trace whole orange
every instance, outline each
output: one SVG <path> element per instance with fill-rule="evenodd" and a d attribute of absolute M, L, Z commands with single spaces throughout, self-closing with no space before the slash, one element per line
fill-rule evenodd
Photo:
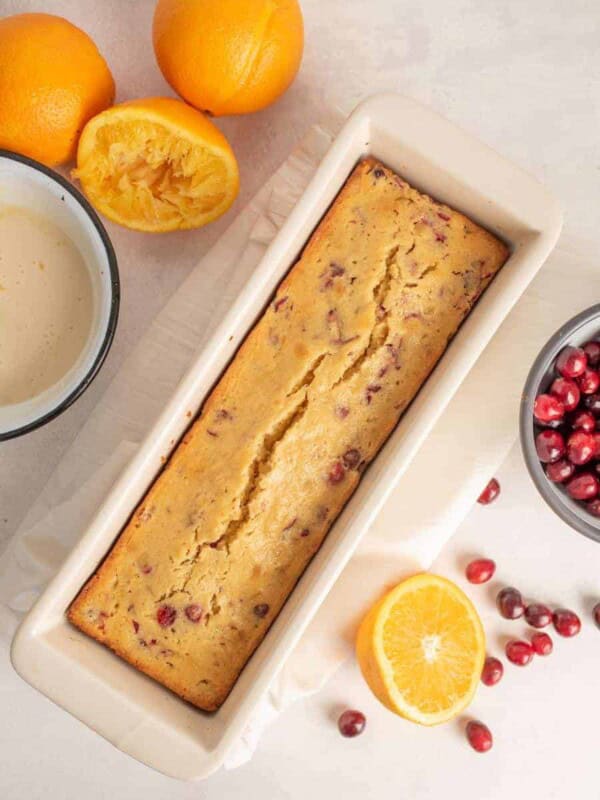
<path fill-rule="evenodd" d="M 113 103 L 115 87 L 110 70 L 94 43 L 86 33 L 61 17 L 39 13 L 26 13 L 0 19 L 0 147 L 34 158 L 49 166 L 63 163 L 74 157 L 80 132 L 89 119 Z"/>
<path fill-rule="evenodd" d="M 154 14 L 153 35 L 155 54 L 162 73 L 174 90 L 195 107 L 217 116 L 251 112 L 264 108 L 276 100 L 291 84 L 300 66 L 303 48 L 303 22 L 301 10 L 297 0 L 158 0 Z"/>

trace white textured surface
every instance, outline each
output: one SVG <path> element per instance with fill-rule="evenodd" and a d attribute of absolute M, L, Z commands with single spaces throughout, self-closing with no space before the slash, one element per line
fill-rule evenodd
<path fill-rule="evenodd" d="M 7 798 L 128 796 L 138 798 L 331 796 L 334 792 L 358 798 L 400 795 L 418 800 L 456 793 L 456 797 L 561 797 L 596 798 L 594 717 L 600 710 L 593 693 L 600 635 L 589 625 L 577 642 L 560 642 L 556 655 L 523 671 L 510 670 L 499 688 L 480 691 L 475 708 L 493 727 L 498 745 L 488 757 L 477 757 L 463 746 L 456 725 L 433 731 L 415 729 L 377 707 L 352 669 L 347 670 L 319 696 L 286 712 L 265 737 L 253 762 L 236 772 L 218 775 L 199 787 L 178 785 L 132 762 L 10 676 L 1 705 L 7 712 L 0 723 L 1 788 Z M 240 208 L 285 157 L 305 128 L 319 119 L 331 102 L 350 107 L 363 96 L 382 89 L 397 89 L 433 106 L 545 181 L 561 199 L 566 212 L 566 236 L 595 261 L 600 241 L 595 200 L 600 186 L 597 138 L 600 119 L 600 64 L 596 32 L 600 17 L 596 2 L 571 2 L 568 20 L 562 0 L 523 2 L 415 2 L 336 0 L 304 0 L 307 29 L 307 53 L 300 79 L 280 104 L 258 116 L 222 122 L 240 158 L 243 186 Z M 87 396 L 62 418 L 28 438 L 2 446 L 0 453 L 0 523 L 7 534 L 13 531 L 120 361 L 197 259 L 226 226 L 227 219 L 205 231 L 156 239 L 111 228 L 120 261 L 125 294 L 119 334 L 109 362 Z M 503 499 L 490 509 L 476 509 L 446 552 L 441 569 L 453 576 L 463 554 L 484 549 L 502 563 L 501 577 L 543 597 L 583 608 L 595 590 L 600 549 L 565 529 L 545 510 L 529 485 L 516 452 L 505 467 Z M 93 34 L 115 72 L 121 98 L 165 91 L 153 62 L 148 37 L 151 1 L 48 2 L 43 10 L 62 12 Z M 369 716 L 369 731 L 354 743 L 340 739 L 329 717 L 337 702 L 362 707 Z M 0 0 L 0 14 L 40 8 L 38 4 Z"/>

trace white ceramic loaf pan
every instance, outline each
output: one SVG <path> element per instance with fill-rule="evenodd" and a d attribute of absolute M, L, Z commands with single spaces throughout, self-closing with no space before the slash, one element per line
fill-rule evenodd
<path fill-rule="evenodd" d="M 162 414 L 66 562 L 22 624 L 11 648 L 14 667 L 25 680 L 128 754 L 162 772 L 181 779 L 199 779 L 221 766 L 229 747 L 243 731 L 259 701 L 434 424 L 503 319 L 544 262 L 555 243 L 561 227 L 561 211 L 552 196 L 532 178 L 447 121 L 408 98 L 385 93 L 366 100 L 350 116 L 306 190 L 211 341 L 198 356 Z M 210 715 L 192 707 L 68 624 L 64 613 L 78 591 L 103 558 L 160 469 L 164 458 L 189 424 L 188 411 L 197 412 L 210 389 L 258 317 L 356 163 L 366 153 L 379 158 L 420 189 L 458 209 L 511 243 L 512 255 L 465 322 L 427 382 L 372 465 L 229 696 L 219 711 Z"/>

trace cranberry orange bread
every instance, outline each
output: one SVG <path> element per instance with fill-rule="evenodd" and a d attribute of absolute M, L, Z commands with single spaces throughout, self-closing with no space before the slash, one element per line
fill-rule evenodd
<path fill-rule="evenodd" d="M 202 710 L 219 708 L 359 481 L 364 467 L 372 460 L 431 371 L 475 301 L 508 256 L 506 245 L 459 213 L 418 192 L 382 164 L 369 158 L 359 163 L 263 315 L 250 334 L 107 557 L 67 612 L 72 623 Z"/>

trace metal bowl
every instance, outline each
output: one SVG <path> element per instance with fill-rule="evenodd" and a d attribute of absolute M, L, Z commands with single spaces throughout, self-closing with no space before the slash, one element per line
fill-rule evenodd
<path fill-rule="evenodd" d="M 537 455 L 535 445 L 535 436 L 539 428 L 534 424 L 533 407 L 536 396 L 546 391 L 555 377 L 554 363 L 559 352 L 567 345 L 579 346 L 592 339 L 600 339 L 600 303 L 583 311 L 562 325 L 543 347 L 533 364 L 526 381 L 522 398 L 520 412 L 520 436 L 521 446 L 526 465 L 533 481 L 542 497 L 557 515 L 570 526 L 591 539 L 600 542 L 600 519 L 589 513 L 583 504 L 570 498 L 562 485 L 551 482 L 547 477 Z"/>
<path fill-rule="evenodd" d="M 0 442 L 29 433 L 53 419 L 63 412 L 84 393 L 99 371 L 108 353 L 114 336 L 118 318 L 120 291 L 118 268 L 114 250 L 105 228 L 93 208 L 78 190 L 61 175 L 30 158 L 0 149 L 0 200 L 35 211 L 51 221 L 73 241 L 82 255 L 91 279 L 94 297 L 94 315 L 90 335 L 82 353 L 76 363 L 59 382 L 34 397 L 17 404 L 0 406 Z"/>

